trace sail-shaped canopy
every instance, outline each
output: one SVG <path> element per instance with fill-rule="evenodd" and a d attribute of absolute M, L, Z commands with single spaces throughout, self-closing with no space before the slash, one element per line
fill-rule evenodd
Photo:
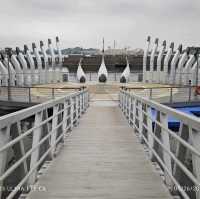
<path fill-rule="evenodd" d="M 103 46 L 102 55 L 102 59 L 100 67 L 98 73 L 98 78 L 99 82 L 106 82 L 108 77 L 108 72 L 105 64 L 104 55 L 104 37 L 103 39 Z"/>
<path fill-rule="evenodd" d="M 81 58 L 78 66 L 77 73 L 77 78 L 80 83 L 85 83 L 86 81 L 86 76 L 83 70 L 81 65 L 82 61 L 82 58 Z"/>
<path fill-rule="evenodd" d="M 108 73 L 105 63 L 104 59 L 104 55 L 103 54 L 102 59 L 101 65 L 98 72 L 98 78 L 99 82 L 106 82 L 108 77 Z"/>
<path fill-rule="evenodd" d="M 123 83 L 127 83 L 129 81 L 130 73 L 130 67 L 127 55 L 126 57 L 126 67 L 123 72 L 120 78 L 120 82 Z"/>

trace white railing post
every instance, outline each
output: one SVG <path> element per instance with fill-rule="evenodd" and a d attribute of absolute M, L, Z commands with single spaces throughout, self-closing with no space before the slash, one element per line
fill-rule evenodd
<path fill-rule="evenodd" d="M 132 98 L 133 97 L 129 96 L 129 109 L 128 107 L 129 111 L 128 120 L 129 124 L 131 124 L 131 120 L 132 120 L 131 116 L 132 110 Z"/>
<path fill-rule="evenodd" d="M 84 106 L 85 101 L 84 103 L 85 98 L 84 95 L 84 90 L 81 94 L 81 113 L 82 115 L 85 111 Z"/>
<path fill-rule="evenodd" d="M 57 103 L 53 108 L 53 113 L 52 128 L 51 143 L 52 150 L 51 151 L 51 157 L 54 158 L 54 156 L 56 145 L 57 131 L 58 119 L 58 115 L 57 115 L 59 110 L 59 106 Z"/>
<path fill-rule="evenodd" d="M 138 111 L 139 125 L 139 139 L 142 144 L 143 141 L 143 107 L 141 106 L 143 106 L 141 101 L 139 101 L 138 104 Z"/>
<path fill-rule="evenodd" d="M 75 109 L 76 107 L 75 111 L 76 113 L 75 122 L 76 126 L 78 123 L 79 113 L 79 109 L 78 111 L 79 107 L 78 106 L 79 102 L 79 98 L 78 94 L 75 98 Z"/>
<path fill-rule="evenodd" d="M 79 96 L 79 117 L 81 117 L 82 113 L 82 93 L 80 93 Z"/>
<path fill-rule="evenodd" d="M 169 151 L 170 151 L 170 145 L 169 134 L 164 128 L 168 129 L 168 118 L 167 114 L 161 112 L 160 115 L 160 123 L 161 123 L 163 128 L 161 128 L 161 139 L 165 148 Z M 166 166 L 172 175 L 172 166 L 171 157 L 163 148 L 163 159 Z M 165 180 L 167 185 L 171 186 L 172 184 L 172 182 L 168 175 L 166 171 L 164 172 L 165 174 Z"/>
<path fill-rule="evenodd" d="M 85 99 L 86 97 L 85 102 L 86 100 L 85 106 L 85 110 L 89 107 L 89 103 L 90 97 L 89 92 L 85 92 Z"/>
<path fill-rule="evenodd" d="M 74 125 L 74 106 L 75 100 L 73 100 L 73 97 L 70 97 L 70 125 L 71 131 Z"/>
<path fill-rule="evenodd" d="M 129 101 L 130 95 L 129 94 L 125 94 L 127 95 L 126 102 L 126 108 L 125 115 L 127 119 L 128 117 L 129 105 Z"/>
<path fill-rule="evenodd" d="M 154 139 L 152 135 L 153 133 L 152 120 L 149 118 L 152 118 L 151 114 L 152 115 L 151 107 L 147 105 L 147 127 L 148 131 L 147 133 L 147 137 L 149 144 L 150 149 L 153 149 L 154 143 Z M 151 160 L 153 158 L 153 154 L 151 150 L 149 151 L 150 157 Z"/>
<path fill-rule="evenodd" d="M 37 128 L 33 131 L 32 147 L 30 148 L 33 148 L 37 146 L 41 138 L 42 131 L 42 127 L 41 126 Z M 40 151 L 40 146 L 38 146 L 36 150 L 31 154 L 30 167 L 31 168 L 33 168 L 36 164 L 39 159 Z M 30 176 L 28 182 L 29 185 L 33 185 L 35 183 L 37 176 L 37 168 Z M 35 114 L 35 119 L 34 126 L 35 126 L 39 125 L 42 121 L 42 112 L 39 112 Z"/>
<path fill-rule="evenodd" d="M 78 96 L 78 118 L 82 117 L 81 116 L 81 92 Z"/>
<path fill-rule="evenodd" d="M 10 126 L 8 126 L 2 129 L 0 129 L 0 148 L 4 146 L 5 146 L 5 144 L 9 142 L 10 136 Z M 8 155 L 8 150 L 6 150 L 0 153 L 0 177 L 3 174 L 6 168 L 7 161 Z M 3 188 L 3 181 L 0 181 L 0 188 L 1 186 L 0 193 L 0 199 L 2 194 Z"/>
<path fill-rule="evenodd" d="M 182 162 L 186 161 L 185 160 L 185 158 L 187 151 L 187 149 L 179 142 L 178 141 L 176 148 L 176 157 Z M 189 141 L 189 130 L 188 126 L 183 123 L 180 120 L 180 125 L 178 135 L 187 142 Z M 173 174 L 177 181 L 181 182 L 182 178 L 182 176 L 183 172 L 179 166 L 175 163 L 173 169 Z M 191 136 L 190 140 L 191 138 L 191 141 L 193 136 Z M 190 134 L 192 135 L 192 133 Z"/>
<path fill-rule="evenodd" d="M 118 98 L 119 104 L 118 105 L 120 109 L 121 107 L 121 90 L 118 94 Z"/>
<path fill-rule="evenodd" d="M 136 98 L 133 98 L 133 125 L 135 129 L 136 122 L 135 124 L 136 118 L 136 109 L 137 111 L 136 106 L 137 101 Z"/>
<path fill-rule="evenodd" d="M 88 106 L 88 93 L 86 92 L 84 92 L 84 112 L 85 112 Z"/>
<path fill-rule="evenodd" d="M 120 96 L 121 94 L 120 100 L 121 98 L 121 104 L 120 102 L 121 106 L 122 107 L 120 107 L 123 114 L 123 100 L 124 94 L 122 89 Z"/>
<path fill-rule="evenodd" d="M 87 108 L 87 103 L 86 92 L 84 90 L 82 94 L 83 98 L 83 112 L 84 114 Z"/>
<path fill-rule="evenodd" d="M 123 98 L 123 114 L 125 114 L 126 106 L 126 93 L 124 91 Z"/>
<path fill-rule="evenodd" d="M 63 136 L 63 140 L 64 142 L 64 137 L 68 127 L 67 126 L 68 111 L 68 107 L 69 103 L 68 104 L 69 99 L 64 99 L 64 106 L 63 119 L 62 132 Z"/>
<path fill-rule="evenodd" d="M 119 95 L 120 102 L 120 106 L 121 110 L 123 109 L 123 95 L 122 90 Z M 123 112 L 124 111 L 122 111 L 122 112 Z"/>

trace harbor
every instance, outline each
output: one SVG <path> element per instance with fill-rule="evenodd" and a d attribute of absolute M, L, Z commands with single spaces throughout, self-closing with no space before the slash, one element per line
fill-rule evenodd
<path fill-rule="evenodd" d="M 198 29 L 198 22 L 200 5 L 194 0 L 190 2 L 175 0 L 150 2 L 146 0 L 113 0 L 97 2 L 97 0 L 76 1 L 52 0 L 37 0 L 23 1 L 13 0 L 2 2 L 0 10 L 1 27 L 0 36 L 0 199 L 120 199 L 200 199 L 200 53 Z"/>

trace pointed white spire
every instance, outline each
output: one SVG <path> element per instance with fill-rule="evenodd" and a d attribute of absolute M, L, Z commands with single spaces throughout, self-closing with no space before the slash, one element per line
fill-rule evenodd
<path fill-rule="evenodd" d="M 130 67 L 128 58 L 126 55 L 126 67 L 123 72 L 120 78 L 120 82 L 123 83 L 127 83 L 129 81 L 130 73 Z"/>
<path fill-rule="evenodd" d="M 83 58 L 81 58 L 79 62 L 78 68 L 77 71 L 77 78 L 80 83 L 85 83 L 86 81 L 86 76 L 83 70 L 81 65 Z"/>
<path fill-rule="evenodd" d="M 98 72 L 98 78 L 99 82 L 106 82 L 108 77 L 108 72 L 105 64 L 104 55 L 104 37 L 103 39 L 103 43 L 102 58 L 101 65 Z"/>

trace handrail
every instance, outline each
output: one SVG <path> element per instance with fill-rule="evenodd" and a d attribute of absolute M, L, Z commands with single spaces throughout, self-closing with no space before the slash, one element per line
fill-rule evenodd
<path fill-rule="evenodd" d="M 53 86 L 11 86 L 0 86 L 1 95 L 0 100 L 13 101 L 28 102 L 30 103 L 35 102 L 39 102 L 39 103 L 45 100 L 49 100 L 49 98 L 53 99 L 56 97 L 60 97 L 61 94 L 63 96 L 67 94 L 64 92 L 72 91 L 70 90 L 76 91 L 78 90 L 79 91 L 87 89 L 87 87 L 83 85 L 83 86 L 66 86 L 61 87 Z"/>
<path fill-rule="evenodd" d="M 176 88 L 196 88 L 196 86 L 192 85 L 183 85 L 179 86 L 181 85 L 173 86 L 175 85 L 171 86 L 164 86 L 160 85 L 162 86 L 156 86 L 146 87 L 138 86 L 136 87 L 122 86 L 119 88 L 126 90 L 131 90 L 135 89 L 136 90 L 145 89 L 149 90 L 150 89 L 164 89 L 169 88 L 167 89 Z"/>
<path fill-rule="evenodd" d="M 50 86 L 52 87 L 42 86 L 9 86 L 11 88 L 15 88 L 30 89 L 58 89 L 69 90 L 73 89 L 75 90 L 77 89 L 80 90 L 88 88 L 85 86 L 80 86 L 74 87 L 76 86 L 72 87 L 74 86 L 64 87 L 56 87 Z M 8 88 L 8 86 L 5 86 L 0 85 L 0 88 Z"/>
<path fill-rule="evenodd" d="M 48 158 L 53 159 L 59 147 L 63 145 L 67 132 L 77 125 L 82 114 L 84 114 L 89 105 L 89 95 L 87 90 L 85 89 L 63 97 L 48 101 L 42 104 L 36 105 L 35 106 L 0 117 L 0 188 L 0 199 L 3 190 L 6 190 L 4 181 L 14 172 L 16 172 L 21 166 L 23 171 L 17 186 L 24 186 L 26 182 L 28 188 L 36 182 L 38 171 Z M 12 165 L 8 165 L 8 158 L 12 154 L 9 154 L 12 150 L 14 154 L 15 161 Z M 18 189 L 13 189 L 6 198 L 12 199 L 16 194 Z M 25 146 L 28 139 L 30 143 L 26 149 Z M 31 124 L 27 129 L 26 123 Z M 18 150 L 14 150 L 18 146 Z"/>
<path fill-rule="evenodd" d="M 124 90 L 120 90 L 119 99 L 119 105 L 122 111 L 128 120 L 130 125 L 134 128 L 139 137 L 140 142 L 146 144 L 149 150 L 151 160 L 156 161 L 162 166 L 165 178 L 165 182 L 173 192 L 174 185 L 184 199 L 189 199 L 191 198 L 187 191 L 183 187 L 189 186 L 182 181 L 182 175 L 187 176 L 193 186 L 197 191 L 196 191 L 190 187 L 188 189 L 195 192 L 197 198 L 198 199 L 200 198 L 200 175 L 199 171 L 200 155 L 200 149 L 199 145 L 200 141 L 200 119 L 194 116 L 192 116 L 158 103 L 152 100 L 139 96 L 134 93 L 130 93 Z M 168 118 L 172 117 L 179 121 L 180 125 L 178 132 L 168 127 Z M 191 154 L 192 166 L 192 170 L 183 160 L 189 158 L 188 153 Z M 156 115 L 153 118 L 153 111 Z M 186 150 L 181 150 L 184 146 Z"/>
<path fill-rule="evenodd" d="M 172 105 L 174 103 L 199 102 L 200 100 L 200 99 L 196 90 L 196 86 L 192 85 L 165 85 L 157 85 L 148 87 L 142 86 L 136 86 L 136 87 L 124 85 L 125 86 L 121 86 L 120 88 L 125 91 L 134 92 L 140 95 L 139 91 L 140 93 L 141 91 L 141 95 L 146 96 L 150 99 L 153 99 L 163 103 L 167 103 Z"/>

